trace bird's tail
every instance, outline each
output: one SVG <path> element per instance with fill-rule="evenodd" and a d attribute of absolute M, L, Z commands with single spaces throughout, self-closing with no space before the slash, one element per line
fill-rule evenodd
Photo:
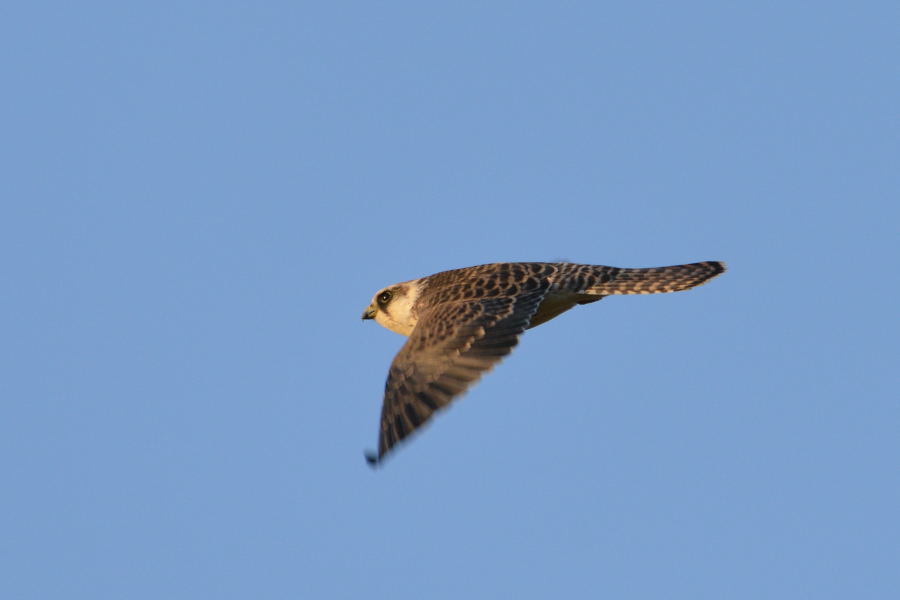
<path fill-rule="evenodd" d="M 631 268 L 611 269 L 602 275 L 599 282 L 586 289 L 585 293 L 593 295 L 648 294 L 672 292 L 686 290 L 701 285 L 726 270 L 725 264 L 716 260 L 696 263 L 652 268 Z"/>

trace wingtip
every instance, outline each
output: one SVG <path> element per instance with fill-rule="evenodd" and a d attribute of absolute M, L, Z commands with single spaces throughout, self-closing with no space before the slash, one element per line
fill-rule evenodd
<path fill-rule="evenodd" d="M 379 462 L 379 458 L 374 451 L 365 451 L 364 453 L 365 459 L 367 463 L 370 467 L 374 469 L 378 466 Z"/>

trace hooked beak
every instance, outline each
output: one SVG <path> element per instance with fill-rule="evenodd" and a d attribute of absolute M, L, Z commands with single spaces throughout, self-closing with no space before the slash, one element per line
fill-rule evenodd
<path fill-rule="evenodd" d="M 362 319 L 364 320 L 375 319 L 376 309 L 370 305 L 370 306 L 366 308 L 362 315 Z"/>

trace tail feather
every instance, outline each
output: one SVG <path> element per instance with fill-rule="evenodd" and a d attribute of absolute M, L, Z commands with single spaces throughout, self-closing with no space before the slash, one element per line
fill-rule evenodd
<path fill-rule="evenodd" d="M 601 276 L 601 282 L 586 289 L 585 293 L 594 295 L 641 294 L 650 294 L 672 292 L 686 290 L 703 284 L 726 270 L 725 264 L 716 260 L 696 263 L 654 268 L 623 268 L 605 272 L 605 276 Z"/>

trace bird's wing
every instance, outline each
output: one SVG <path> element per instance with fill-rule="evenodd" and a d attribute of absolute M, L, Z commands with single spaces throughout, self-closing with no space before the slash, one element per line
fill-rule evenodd
<path fill-rule="evenodd" d="M 439 304 L 426 310 L 392 363 L 386 383 L 381 419 L 378 452 L 367 454 L 367 460 L 372 464 L 379 462 L 391 448 L 429 420 L 434 412 L 446 406 L 509 353 L 517 343 L 520 335 L 527 327 L 545 295 L 549 284 L 543 280 L 537 288 L 511 296 L 474 299 Z"/>

